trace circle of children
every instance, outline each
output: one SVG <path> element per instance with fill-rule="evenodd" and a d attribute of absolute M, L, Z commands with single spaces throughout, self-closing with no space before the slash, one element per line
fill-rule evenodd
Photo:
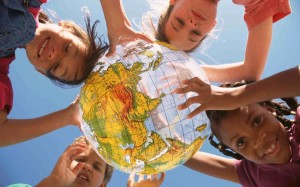
<path fill-rule="evenodd" d="M 298 103 L 292 96 L 299 96 L 300 88 L 295 83 L 300 83 L 300 69 L 296 67 L 282 72 L 262 80 L 260 79 L 266 63 L 272 37 L 272 24 L 280 20 L 291 13 L 291 8 L 288 0 L 234 0 L 235 4 L 244 6 L 245 10 L 244 19 L 248 28 L 248 37 L 244 62 L 218 65 L 201 65 L 210 81 L 222 83 L 227 82 L 236 82 L 232 84 L 226 83 L 219 87 L 202 82 L 198 77 L 183 82 L 184 86 L 173 90 L 177 94 L 183 94 L 189 92 L 195 92 L 199 95 L 190 98 L 177 108 L 182 110 L 196 103 L 202 104 L 186 117 L 191 118 L 201 112 L 205 111 L 210 121 L 212 133 L 209 138 L 210 143 L 225 155 L 235 158 L 222 157 L 199 151 L 183 165 L 199 172 L 246 186 L 272 187 L 277 186 L 300 186 L 300 131 Z M 145 23 L 148 31 L 152 29 L 147 35 L 132 29 L 129 21 L 123 9 L 121 0 L 100 0 L 106 21 L 110 47 L 97 36 L 96 30 L 97 21 L 92 24 L 86 16 L 86 28 L 83 29 L 71 21 L 61 21 L 57 24 L 50 22 L 46 14 L 42 12 L 40 6 L 48 0 L 1 0 L 0 7 L 0 30 L 1 34 L 0 43 L 0 142 L 1 146 L 10 146 L 45 134 L 70 124 L 80 127 L 78 100 L 64 109 L 35 119 L 9 119 L 8 115 L 12 108 L 13 98 L 12 86 L 8 76 L 9 66 L 15 58 L 15 48 L 24 48 L 31 63 L 37 71 L 50 78 L 53 83 L 62 87 L 69 85 L 77 85 L 83 82 L 92 70 L 96 60 L 105 55 L 113 55 L 117 45 L 129 39 L 141 39 L 149 41 L 159 40 L 167 42 L 179 49 L 188 52 L 195 50 L 212 31 L 216 23 L 217 8 L 220 0 L 167 0 L 168 6 L 160 15 L 157 26 Z M 51 174 L 35 186 L 85 186 L 102 187 L 106 186 L 112 176 L 113 168 L 104 162 L 93 150 L 85 138 L 81 137 L 75 140 L 73 144 L 68 147 L 58 160 Z M 134 172 L 129 177 L 127 185 L 131 187 L 146 186 L 160 186 L 163 182 L 165 175 L 144 177 L 140 176 L 138 181 L 134 181 Z M 270 100 L 275 98 L 281 98 L 286 104 Z M 295 115 L 294 119 L 287 118 L 291 115 Z M 283 89 L 277 89 L 279 85 Z"/>

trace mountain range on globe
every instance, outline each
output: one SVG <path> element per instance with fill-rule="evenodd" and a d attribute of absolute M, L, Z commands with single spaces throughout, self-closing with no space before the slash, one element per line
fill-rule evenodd
<path fill-rule="evenodd" d="M 172 169 L 182 164 L 200 149 L 207 135 L 210 131 L 206 114 L 202 113 L 191 119 L 187 119 L 186 115 L 198 106 L 194 105 L 185 110 L 178 110 L 177 106 L 195 94 L 192 93 L 181 95 L 171 93 L 176 88 L 182 86 L 180 81 L 197 76 L 203 80 L 207 81 L 205 74 L 197 62 L 184 52 L 178 51 L 163 42 L 149 43 L 139 40 L 118 47 L 115 56 L 100 58 L 93 71 L 82 86 L 79 99 L 82 117 L 82 130 L 92 145 L 94 149 L 107 163 L 120 170 L 128 173 L 132 171 L 144 174 L 153 174 Z"/>

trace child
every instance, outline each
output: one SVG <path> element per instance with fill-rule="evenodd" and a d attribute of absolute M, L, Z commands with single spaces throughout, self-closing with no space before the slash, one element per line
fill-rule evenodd
<path fill-rule="evenodd" d="M 198 78 L 194 78 L 187 80 L 183 82 L 186 86 L 182 88 L 178 88 L 173 92 L 180 94 L 184 94 L 189 92 L 193 92 L 197 93 L 197 96 L 189 98 L 185 103 L 181 104 L 178 108 L 181 110 L 185 109 L 193 104 L 201 104 L 200 106 L 190 113 L 187 117 L 190 118 L 206 110 L 218 109 L 223 110 L 232 110 L 244 105 L 251 104 L 249 103 L 259 102 L 275 98 L 282 97 L 289 97 L 293 96 L 300 95 L 300 87 L 294 85 L 300 84 L 300 67 L 298 66 L 293 68 L 292 68 L 276 74 L 267 78 L 254 83 L 245 85 L 240 87 L 228 88 L 223 88 L 210 85 L 204 82 Z"/>
<path fill-rule="evenodd" d="M 114 169 L 100 158 L 94 151 L 89 143 L 85 137 L 81 135 L 81 137 L 75 139 L 72 145 L 69 146 L 61 156 L 57 162 L 51 174 L 39 183 L 35 186 L 39 187 L 56 186 L 62 186 L 66 187 L 77 186 L 103 187 L 106 187 L 110 180 Z M 26 185 L 17 184 L 9 186 L 11 187 L 15 186 L 22 187 Z M 31 185 L 27 185 L 28 187 Z"/>
<path fill-rule="evenodd" d="M 106 187 L 110 180 L 114 169 L 98 156 L 92 148 L 90 144 L 84 136 L 75 139 L 72 145 L 68 147 L 59 159 L 51 174 L 39 183 L 36 187 L 53 186 L 63 186 L 67 187 L 76 186 L 104 187 Z M 129 177 L 127 187 L 149 186 L 158 187 L 162 183 L 164 179 L 164 174 L 161 175 L 160 179 L 155 178 L 151 179 L 143 179 L 140 175 L 139 182 L 134 182 L 134 172 Z"/>
<path fill-rule="evenodd" d="M 259 79 L 263 71 L 267 58 L 270 46 L 272 35 L 272 23 L 281 19 L 292 12 L 288 0 L 279 1 L 267 0 L 247 1 L 237 0 L 233 2 L 245 6 L 245 13 L 244 18 L 249 30 L 244 62 L 218 65 L 201 65 L 207 75 L 209 80 L 215 82 L 230 82 L 242 79 L 252 81 Z M 164 41 L 170 43 L 178 49 L 183 50 L 187 52 L 191 51 L 199 46 L 216 24 L 217 6 L 220 0 L 170 0 L 169 5 L 166 11 L 162 13 L 159 20 L 157 29 L 154 29 L 153 24 L 147 17 L 143 19 L 143 26 L 145 31 L 150 35 L 154 32 L 154 37 L 158 40 Z M 122 29 L 111 31 L 111 36 L 117 38 L 123 35 L 127 35 L 130 31 L 130 37 L 139 36 L 132 29 L 128 29 L 129 25 L 124 21 L 119 23 L 125 28 L 124 34 Z M 153 0 L 149 0 L 151 6 L 153 6 L 154 15 L 165 2 Z M 114 52 L 115 46 L 112 46 L 111 51 Z M 114 31 L 118 34 L 113 34 Z M 121 11 L 125 14 L 123 10 Z"/>
<path fill-rule="evenodd" d="M 89 74 L 98 58 L 102 56 L 108 47 L 105 43 L 104 47 L 99 37 L 99 42 L 95 42 L 96 34 L 95 29 L 97 21 L 91 28 L 89 18 L 86 19 L 87 33 L 73 22 L 67 21 L 61 21 L 58 25 L 46 22 L 38 24 L 36 20 L 39 14 L 41 4 L 46 2 L 46 0 L 42 1 L 37 0 L 25 1 L 15 0 L 7 1 L 1 0 L 0 5 L 0 96 L 0 146 L 10 145 L 36 137 L 61 127 L 71 124 L 78 125 L 70 116 L 68 111 L 72 111 L 73 107 L 40 118 L 24 120 L 15 120 L 7 119 L 7 115 L 10 113 L 13 103 L 13 94 L 11 82 L 8 76 L 10 63 L 15 59 L 15 50 L 19 47 L 24 47 L 26 51 L 28 58 L 37 70 L 47 76 L 55 82 L 61 85 L 65 84 L 76 85 L 82 82 Z M 45 19 L 40 20 L 45 21 Z"/>
<path fill-rule="evenodd" d="M 237 160 L 228 159 L 200 152 L 196 153 L 185 165 L 200 172 L 216 177 L 235 182 L 240 183 L 244 186 L 261 186 L 265 187 L 272 186 L 296 186 L 300 184 L 299 143 L 299 121 L 300 109 L 297 110 L 298 106 L 297 101 L 292 98 L 287 98 L 283 100 L 287 103 L 288 107 L 280 103 L 268 101 L 246 105 L 238 108 L 234 110 L 226 111 L 217 110 L 213 111 L 207 111 L 207 115 L 211 122 L 212 134 L 209 139 L 212 145 L 224 154 L 236 158 Z M 296 121 L 288 119 L 284 116 L 295 115 Z M 213 139 L 214 135 L 221 143 L 216 143 Z M 298 71 L 298 80 L 299 78 L 299 69 Z"/>
<path fill-rule="evenodd" d="M 249 33 L 247 43 L 244 62 L 218 65 L 202 65 L 210 81 L 217 82 L 231 82 L 244 79 L 245 80 L 259 80 L 263 71 L 267 58 L 272 36 L 272 23 L 277 21 L 289 14 L 291 11 L 288 0 L 279 1 L 267 0 L 246 1 L 236 0 L 233 3 L 243 5 L 245 8 L 245 12 L 244 19 L 247 24 Z M 161 14 L 155 34 L 156 39 L 170 43 L 177 48 L 188 52 L 198 47 L 201 43 L 208 35 L 213 28 L 216 22 L 215 20 L 217 12 L 217 7 L 220 0 L 170 0 L 167 10 Z M 150 3 L 156 10 L 161 3 L 162 2 L 156 2 L 156 0 L 149 0 Z M 149 27 L 153 27 L 153 23 L 148 24 L 144 22 L 147 31 Z"/>

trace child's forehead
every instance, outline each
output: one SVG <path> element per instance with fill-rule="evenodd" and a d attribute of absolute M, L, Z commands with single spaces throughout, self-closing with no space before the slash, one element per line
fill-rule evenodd
<path fill-rule="evenodd" d="M 102 165 L 105 165 L 106 163 L 92 148 L 91 146 L 87 146 L 86 150 L 81 154 L 79 155 L 82 157 L 88 160 L 90 160 L 94 162 L 97 162 Z"/>

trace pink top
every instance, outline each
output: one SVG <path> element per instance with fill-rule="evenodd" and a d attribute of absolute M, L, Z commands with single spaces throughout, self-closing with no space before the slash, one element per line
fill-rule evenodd
<path fill-rule="evenodd" d="M 290 5 L 289 0 L 234 0 L 232 1 L 236 4 L 242 5 L 246 8 L 245 9 L 244 19 L 247 25 L 248 29 L 249 30 L 250 30 L 255 26 L 266 19 L 272 16 L 273 18 L 273 22 L 275 22 L 279 20 L 287 15 L 291 13 L 291 9 Z"/>
<path fill-rule="evenodd" d="M 11 82 L 8 76 L 7 76 L 9 72 L 9 66 L 11 62 L 15 59 L 15 55 L 13 55 L 13 56 L 5 58 L 0 58 L 0 99 L 0 110 L 6 110 L 8 114 L 10 112 L 13 104 L 13 91 L 12 87 Z"/>
<path fill-rule="evenodd" d="M 287 129 L 287 134 L 289 138 L 292 154 L 291 160 L 287 163 L 283 164 L 257 164 L 250 161 L 244 159 L 236 161 L 235 164 L 237 174 L 241 183 L 245 187 L 298 187 L 300 184 L 300 123 L 300 107 L 299 107 L 295 118 L 296 122 L 288 131 Z"/>

